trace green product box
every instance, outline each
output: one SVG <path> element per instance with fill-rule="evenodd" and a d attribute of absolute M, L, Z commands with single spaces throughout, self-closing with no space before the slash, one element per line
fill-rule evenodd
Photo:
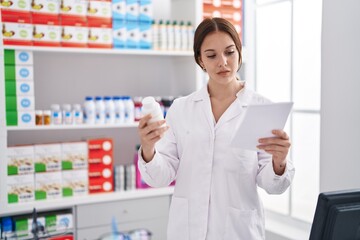
<path fill-rule="evenodd" d="M 9 49 L 5 49 L 4 52 L 4 64 L 7 65 L 15 65 L 15 50 Z"/>
<path fill-rule="evenodd" d="M 46 231 L 51 232 L 52 232 L 56 231 L 57 225 L 56 227 L 57 219 L 56 215 L 47 215 L 45 218 L 45 227 Z"/>
<path fill-rule="evenodd" d="M 8 96 L 16 96 L 16 81 L 12 81 L 8 80 L 6 81 L 5 82 L 5 95 Z"/>
<path fill-rule="evenodd" d="M 4 66 L 5 74 L 5 80 L 15 81 L 17 80 L 21 80 L 26 81 L 33 80 L 34 76 L 33 75 L 33 66 L 14 65 L 6 65 Z"/>
<path fill-rule="evenodd" d="M 6 96 L 6 111 L 12 111 L 17 112 L 17 97 L 15 96 Z"/>
<path fill-rule="evenodd" d="M 18 124 L 18 115 L 17 111 L 6 111 L 6 125 L 9 126 L 17 126 Z"/>
<path fill-rule="evenodd" d="M 15 221 L 16 236 L 19 237 L 23 237 L 28 236 L 30 231 L 29 230 L 29 220 L 26 218 L 21 218 L 16 220 Z"/>
<path fill-rule="evenodd" d="M 14 81 L 16 80 L 16 70 L 15 66 L 11 65 L 6 65 L 4 66 L 5 76 L 5 80 L 9 80 Z"/>

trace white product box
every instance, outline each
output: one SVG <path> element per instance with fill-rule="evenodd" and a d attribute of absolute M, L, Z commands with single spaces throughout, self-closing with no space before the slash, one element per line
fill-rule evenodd
<path fill-rule="evenodd" d="M 63 197 L 70 197 L 75 196 L 73 197 L 89 195 L 88 194 L 88 171 L 83 169 L 84 170 L 78 170 L 62 171 L 62 187 Z"/>
<path fill-rule="evenodd" d="M 146 23 L 140 22 L 139 29 L 140 30 L 139 37 L 139 47 L 142 49 L 151 49 L 152 45 L 152 32 L 151 23 Z"/>
<path fill-rule="evenodd" d="M 62 176 L 61 172 L 48 172 L 44 173 L 36 173 L 35 176 L 35 200 L 57 199 L 62 197 Z"/>
<path fill-rule="evenodd" d="M 9 44 L 13 44 L 16 42 L 17 44 L 22 43 L 23 45 L 27 45 L 31 44 L 32 38 L 33 25 L 32 24 L 22 23 L 2 22 L 1 26 L 1 30 L 4 42 L 4 44 L 8 43 Z"/>
<path fill-rule="evenodd" d="M 140 0 L 139 18 L 139 21 L 142 22 L 146 22 L 151 23 L 153 19 L 153 5 L 152 0 Z"/>
<path fill-rule="evenodd" d="M 125 20 L 120 20 L 114 19 L 113 22 L 113 42 L 114 48 L 125 48 L 126 38 L 126 24 Z"/>
<path fill-rule="evenodd" d="M 70 230 L 73 229 L 74 226 L 73 221 L 73 215 L 69 213 L 67 214 L 57 214 L 56 217 L 56 230 L 61 232 L 62 231 Z"/>
<path fill-rule="evenodd" d="M 108 45 L 112 45 L 112 28 L 96 28 L 92 27 L 90 28 L 89 29 L 88 40 L 88 44 L 95 44 Z"/>
<path fill-rule="evenodd" d="M 18 65 L 20 66 L 15 66 L 15 77 L 18 82 L 18 80 L 23 81 L 33 81 L 34 77 L 33 68 L 33 66 L 24 66 Z"/>
<path fill-rule="evenodd" d="M 34 201 L 34 175 L 32 174 L 28 174 L 26 175 L 12 176 L 8 176 L 7 179 L 7 185 L 8 203 L 16 203 L 29 202 Z"/>
<path fill-rule="evenodd" d="M 73 26 L 62 26 L 62 31 L 61 40 L 62 44 L 65 44 L 70 46 L 72 44 L 75 46 L 82 45 L 86 46 L 86 45 L 88 41 L 88 31 L 89 31 L 87 27 Z"/>
<path fill-rule="evenodd" d="M 88 2 L 88 16 L 92 17 L 96 17 L 105 18 L 110 20 L 112 17 L 112 11 L 111 0 L 110 2 L 104 1 L 99 1 L 93 0 Z"/>
<path fill-rule="evenodd" d="M 31 11 L 35 13 L 49 14 L 53 14 L 55 15 L 60 13 L 60 0 L 33 0 L 32 2 L 32 6 Z"/>
<path fill-rule="evenodd" d="M 10 110 L 25 111 L 34 110 L 35 108 L 35 102 L 34 96 L 7 96 L 6 99 L 7 102 L 14 107 L 15 107 L 15 101 L 16 103 L 16 109 L 8 109 Z"/>
<path fill-rule="evenodd" d="M 60 44 L 61 40 L 61 26 L 56 25 L 38 24 L 34 24 L 33 35 L 33 42 L 38 45 L 42 43 L 48 43 L 55 44 Z"/>
<path fill-rule="evenodd" d="M 35 145 L 34 151 L 35 159 L 35 172 L 41 172 L 60 171 L 61 169 L 61 144 L 38 144 L 40 145 Z"/>
<path fill-rule="evenodd" d="M 31 51 L 19 50 L 15 50 L 15 65 L 28 65 L 32 66 L 33 64 L 33 52 Z"/>
<path fill-rule="evenodd" d="M 60 14 L 63 15 L 80 16 L 84 16 L 84 18 L 87 14 L 87 7 L 88 1 L 84 0 L 62 0 L 61 3 L 60 10 Z"/>
<path fill-rule="evenodd" d="M 63 143 L 61 144 L 62 152 L 61 158 L 62 162 L 62 170 L 83 169 L 87 169 L 88 165 L 88 153 L 87 142 L 75 142 L 71 143 Z"/>
<path fill-rule="evenodd" d="M 33 145 L 29 145 L 27 146 L 20 146 L 8 147 L 7 150 L 7 169 L 8 175 L 15 175 L 30 174 L 34 173 L 34 147 Z"/>
<path fill-rule="evenodd" d="M 17 112 L 18 126 L 35 126 L 35 111 L 29 110 L 31 111 L 19 111 Z"/>
<path fill-rule="evenodd" d="M 17 81 L 16 84 L 16 95 L 18 96 L 22 96 L 33 97 L 34 95 L 34 82 L 32 81 Z"/>
<path fill-rule="evenodd" d="M 1 4 L 1 9 L 6 10 L 17 11 L 15 12 L 22 11 L 30 11 L 31 7 L 31 0 L 3 0 Z"/>

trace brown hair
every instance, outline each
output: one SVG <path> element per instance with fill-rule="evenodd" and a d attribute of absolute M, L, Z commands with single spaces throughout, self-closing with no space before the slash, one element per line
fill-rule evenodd
<path fill-rule="evenodd" d="M 194 37 L 194 42 L 193 46 L 194 56 L 196 63 L 201 67 L 202 67 L 200 63 L 201 50 L 201 46 L 206 36 L 211 33 L 214 32 L 220 31 L 228 34 L 233 40 L 239 54 L 239 71 L 242 61 L 242 53 L 241 55 L 242 45 L 239 36 L 234 26 L 228 21 L 222 18 L 206 18 L 199 24 L 195 32 Z"/>

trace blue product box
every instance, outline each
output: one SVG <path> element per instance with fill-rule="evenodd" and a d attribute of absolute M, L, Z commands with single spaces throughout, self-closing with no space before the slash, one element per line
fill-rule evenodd
<path fill-rule="evenodd" d="M 147 23 L 148 22 L 140 22 L 139 27 L 140 31 L 139 44 L 139 48 L 144 49 L 151 49 L 152 47 L 152 26 L 151 22 Z"/>
<path fill-rule="evenodd" d="M 153 5 L 152 0 L 140 0 L 139 18 L 139 21 L 142 22 L 147 22 L 151 23 L 153 19 Z"/>
<path fill-rule="evenodd" d="M 139 7 L 140 5 L 138 0 L 126 0 L 126 20 L 129 21 L 138 21 L 139 19 Z"/>
<path fill-rule="evenodd" d="M 113 25 L 112 23 L 113 29 L 113 47 L 116 48 L 125 48 L 126 44 L 127 34 L 126 35 L 127 30 L 126 28 L 126 24 L 125 20 L 121 20 L 113 19 Z"/>
<path fill-rule="evenodd" d="M 118 20 L 125 20 L 126 14 L 126 0 L 112 0 L 112 18 Z"/>
<path fill-rule="evenodd" d="M 126 24 L 126 48 L 132 48 L 130 49 L 139 48 L 139 23 L 136 21 L 127 21 Z"/>

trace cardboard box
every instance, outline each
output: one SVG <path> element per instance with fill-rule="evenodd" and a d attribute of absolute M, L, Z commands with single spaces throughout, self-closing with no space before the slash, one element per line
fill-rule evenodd
<path fill-rule="evenodd" d="M 62 173 L 60 172 L 48 172 L 44 173 L 36 173 L 35 176 L 35 200 L 57 199 L 62 197 Z"/>
<path fill-rule="evenodd" d="M 99 28 L 91 27 L 89 28 L 88 41 L 88 47 L 91 48 L 112 48 L 112 28 Z"/>
<path fill-rule="evenodd" d="M 83 196 L 88 195 L 88 171 L 86 170 L 72 170 L 70 171 L 62 171 L 62 196 L 65 197 L 72 197 Z"/>
<path fill-rule="evenodd" d="M 35 172 L 43 172 L 60 171 L 61 169 L 61 144 L 38 144 L 40 145 L 35 145 L 34 151 L 35 159 Z"/>
<path fill-rule="evenodd" d="M 127 37 L 126 30 L 126 24 L 125 20 L 121 20 L 113 19 L 113 47 L 116 48 L 125 48 L 126 40 L 126 35 Z"/>
<path fill-rule="evenodd" d="M 32 0 L 31 8 L 32 20 L 33 24 L 47 24 L 58 25 L 60 24 L 59 20 L 60 20 L 59 16 L 60 12 L 60 0 Z"/>
<path fill-rule="evenodd" d="M 112 0 L 112 19 L 115 20 L 125 20 L 126 16 L 126 0 Z"/>
<path fill-rule="evenodd" d="M 139 12 L 139 21 L 141 22 L 148 23 L 152 24 L 151 23 L 153 19 L 153 5 L 152 0 L 140 0 L 139 3 L 140 3 Z"/>
<path fill-rule="evenodd" d="M 88 26 L 97 28 L 102 27 L 107 28 L 111 28 L 112 20 L 112 11 L 111 0 L 110 2 L 106 1 L 89 1 L 88 4 L 88 13 L 87 11 Z"/>
<path fill-rule="evenodd" d="M 3 0 L 1 3 L 1 12 L 2 22 L 9 22 L 7 21 L 14 22 L 12 21 L 18 22 L 18 20 L 21 22 L 26 22 L 30 23 L 31 19 L 31 14 L 30 10 L 31 6 L 31 0 Z"/>
<path fill-rule="evenodd" d="M 91 194 L 98 193 L 113 192 L 113 179 L 109 179 L 95 178 L 91 178 L 93 179 L 89 179 L 89 193 Z"/>
<path fill-rule="evenodd" d="M 97 153 L 108 154 L 112 154 L 113 148 L 113 140 L 110 138 L 100 138 L 98 139 L 90 139 L 87 141 L 88 143 L 89 157 L 92 153 L 99 152 Z"/>
<path fill-rule="evenodd" d="M 35 126 L 35 111 L 29 110 L 31 111 L 6 111 L 6 120 L 7 126 Z"/>
<path fill-rule="evenodd" d="M 61 45 L 61 31 L 62 29 L 60 25 L 44 24 L 34 24 L 33 35 L 33 45 L 36 46 L 52 46 L 56 47 Z"/>
<path fill-rule="evenodd" d="M 34 201 L 34 175 L 32 174 L 25 174 L 27 175 L 9 176 L 7 178 L 7 188 L 8 202 L 9 204 L 18 203 L 29 202 Z"/>
<path fill-rule="evenodd" d="M 140 34 L 139 22 L 127 22 L 126 27 L 126 48 L 134 49 L 139 48 Z"/>
<path fill-rule="evenodd" d="M 34 172 L 34 146 L 32 145 L 28 145 L 26 146 L 20 146 L 8 147 L 7 150 L 7 169 L 8 175 L 12 175 L 33 174 Z"/>
<path fill-rule="evenodd" d="M 25 111 L 34 110 L 35 108 L 35 101 L 33 96 L 6 96 L 6 111 Z"/>
<path fill-rule="evenodd" d="M 5 81 L 5 95 L 8 96 L 25 96 L 30 97 L 34 96 L 34 82 L 32 81 L 16 81 L 8 80 L 10 81 Z"/>
<path fill-rule="evenodd" d="M 88 35 L 89 31 L 88 27 L 78 26 L 64 26 L 63 24 L 61 32 L 61 45 L 64 47 L 87 47 L 88 39 Z"/>
<path fill-rule="evenodd" d="M 30 23 L 7 22 L 2 22 L 1 27 L 1 29 L 3 40 L 4 45 L 24 45 L 31 46 L 32 44 L 32 37 L 33 25 Z"/>
<path fill-rule="evenodd" d="M 60 6 L 60 17 L 61 25 L 72 26 L 86 26 L 87 24 L 87 13 L 88 1 L 84 0 L 62 0 Z"/>
<path fill-rule="evenodd" d="M 83 169 L 87 169 L 88 167 L 88 156 L 87 143 L 85 142 L 74 142 L 72 143 L 63 143 L 61 144 L 62 152 L 61 156 L 62 166 L 62 170 Z"/>
<path fill-rule="evenodd" d="M 112 168 L 104 167 L 94 167 L 94 165 L 90 165 L 90 167 L 88 171 L 88 174 L 89 178 L 98 178 L 109 179 L 113 177 L 113 173 Z"/>
<path fill-rule="evenodd" d="M 139 35 L 139 48 L 144 49 L 151 49 L 152 47 L 152 27 L 151 23 L 141 22 L 140 21 L 139 30 L 140 30 Z"/>
<path fill-rule="evenodd" d="M 126 0 L 126 21 L 137 21 L 139 20 L 140 10 L 140 5 L 138 1 L 139 0 Z"/>

